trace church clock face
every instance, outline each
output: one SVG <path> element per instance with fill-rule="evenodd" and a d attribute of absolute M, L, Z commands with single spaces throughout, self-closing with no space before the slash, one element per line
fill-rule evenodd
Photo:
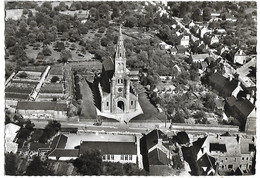
<path fill-rule="evenodd" d="M 118 92 L 122 92 L 122 87 L 119 87 L 118 90 Z"/>

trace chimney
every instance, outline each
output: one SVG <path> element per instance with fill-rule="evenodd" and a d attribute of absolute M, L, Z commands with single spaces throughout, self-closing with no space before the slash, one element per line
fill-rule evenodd
<path fill-rule="evenodd" d="M 250 94 L 246 94 L 246 99 L 249 100 L 250 100 L 251 97 Z"/>
<path fill-rule="evenodd" d="M 254 104 L 254 98 L 255 97 L 251 96 L 249 101 L 253 104 Z"/>
<path fill-rule="evenodd" d="M 238 143 L 240 143 L 240 139 L 239 135 L 237 135 L 236 139 Z"/>
<path fill-rule="evenodd" d="M 244 50 L 240 50 L 239 54 L 240 52 L 240 55 L 242 55 L 243 51 Z"/>
<path fill-rule="evenodd" d="M 232 75 L 229 75 L 229 81 L 232 81 L 232 77 L 233 79 Z"/>
<path fill-rule="evenodd" d="M 238 80 L 238 86 L 237 84 L 238 88 L 241 84 L 240 80 L 239 82 Z"/>
<path fill-rule="evenodd" d="M 162 145 L 162 138 L 159 138 L 158 141 L 158 145 Z"/>

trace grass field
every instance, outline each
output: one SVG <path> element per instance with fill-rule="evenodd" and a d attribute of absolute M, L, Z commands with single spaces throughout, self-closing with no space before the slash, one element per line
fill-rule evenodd
<path fill-rule="evenodd" d="M 143 94 L 139 94 L 138 97 L 139 102 L 143 110 L 144 114 L 142 114 L 132 119 L 130 122 L 140 121 L 144 121 L 147 120 L 147 121 L 151 120 L 161 122 L 159 121 L 163 122 L 165 117 L 166 116 L 162 113 L 159 113 L 157 109 L 152 105 L 147 97 L 146 93 L 141 93 Z"/>
<path fill-rule="evenodd" d="M 96 112 L 96 107 L 94 105 L 94 101 L 92 93 L 92 91 L 89 86 L 85 79 L 83 78 L 81 81 L 81 88 L 80 88 L 82 95 L 82 105 L 81 103 L 83 117 L 81 117 L 81 120 L 96 120 L 97 113 Z"/>

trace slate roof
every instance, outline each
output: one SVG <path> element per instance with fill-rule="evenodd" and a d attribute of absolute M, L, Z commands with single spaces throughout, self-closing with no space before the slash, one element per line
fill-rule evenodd
<path fill-rule="evenodd" d="M 252 104 L 249 100 L 245 99 L 241 99 L 237 100 L 234 96 L 232 96 L 226 99 L 226 100 L 229 106 L 234 106 L 240 113 L 241 114 L 245 117 L 246 117 L 252 112 L 255 107 L 254 104 Z"/>
<path fill-rule="evenodd" d="M 19 110 L 46 110 L 63 111 L 67 111 L 67 104 L 65 103 L 49 102 L 38 102 L 22 101 L 18 101 L 18 103 L 16 109 Z"/>
<path fill-rule="evenodd" d="M 206 174 L 207 176 L 207 172 L 210 171 L 210 170 L 212 167 L 215 171 L 216 169 L 215 161 L 216 163 L 216 161 L 214 157 L 210 156 L 206 153 L 202 156 L 202 157 L 197 160 L 198 165 L 203 171 L 205 176 Z M 202 168 L 202 167 L 206 167 L 206 168 L 205 172 Z"/>
<path fill-rule="evenodd" d="M 77 133 L 78 132 L 78 128 L 70 128 L 66 127 L 65 129 L 64 127 L 60 129 L 60 132 L 66 132 L 73 133 Z"/>
<path fill-rule="evenodd" d="M 67 138 L 68 139 L 65 135 L 61 134 L 57 136 L 53 139 L 53 140 L 50 147 L 53 149 L 60 148 L 65 148 L 67 142 Z"/>
<path fill-rule="evenodd" d="M 218 86 L 224 86 L 226 82 L 226 78 L 220 74 L 216 72 L 217 73 L 213 73 L 210 77 L 209 75 L 209 81 L 213 82 Z"/>
<path fill-rule="evenodd" d="M 94 142 L 84 141 L 80 144 L 80 148 L 79 153 L 82 154 L 87 151 L 91 150 L 96 149 L 100 150 L 102 154 L 109 154 L 122 155 L 120 154 L 136 155 L 137 153 L 137 145 L 133 142 Z"/>
<path fill-rule="evenodd" d="M 193 143 L 193 149 L 196 156 L 200 150 L 202 147 L 202 146 L 204 143 L 207 137 L 208 136 L 201 138 L 197 138 L 199 139 L 194 142 Z"/>
<path fill-rule="evenodd" d="M 56 149 L 49 154 L 48 156 L 61 157 L 77 157 L 79 152 L 79 150 L 77 149 L 67 149 L 60 148 Z"/>
<path fill-rule="evenodd" d="M 210 143 L 210 153 L 212 151 L 216 151 L 227 152 L 226 147 L 226 145 L 224 144 L 214 143 Z"/>
<path fill-rule="evenodd" d="M 148 150 L 157 144 L 158 144 L 158 139 L 162 139 L 164 141 L 168 141 L 167 136 L 161 131 L 157 129 L 156 129 L 152 131 L 146 135 L 146 139 L 147 147 Z M 162 144 L 167 148 L 168 148 L 168 144 L 164 143 Z"/>
<path fill-rule="evenodd" d="M 170 162 L 169 161 L 166 154 L 159 149 L 157 148 L 155 149 L 149 153 L 148 152 L 149 165 L 166 165 Z"/>
<path fill-rule="evenodd" d="M 106 72 L 107 71 L 114 70 L 114 63 L 111 58 L 106 58 L 102 63 L 103 66 Z"/>

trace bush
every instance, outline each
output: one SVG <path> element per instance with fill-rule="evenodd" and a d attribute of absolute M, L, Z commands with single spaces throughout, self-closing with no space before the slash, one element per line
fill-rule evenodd
<path fill-rule="evenodd" d="M 53 76 L 51 80 L 51 83 L 57 83 L 55 82 L 59 81 L 59 77 L 57 76 Z"/>
<path fill-rule="evenodd" d="M 18 74 L 18 77 L 23 78 L 29 77 L 27 76 L 29 75 L 25 72 L 22 72 Z"/>

